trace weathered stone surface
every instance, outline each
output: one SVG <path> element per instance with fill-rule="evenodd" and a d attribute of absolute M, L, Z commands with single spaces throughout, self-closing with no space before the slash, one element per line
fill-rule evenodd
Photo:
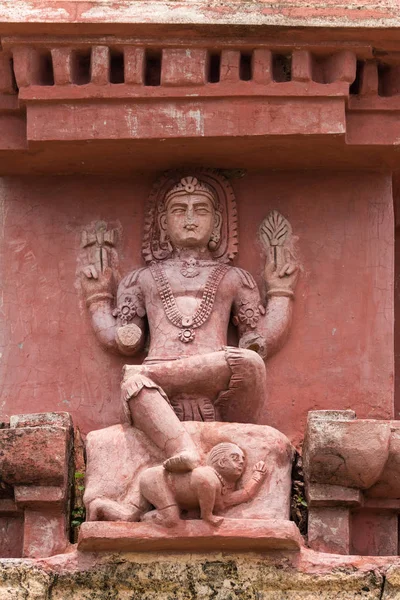
<path fill-rule="evenodd" d="M 398 565 L 389 568 L 385 577 L 384 588 L 382 598 L 384 600 L 398 600 L 400 593 L 400 570 Z"/>
<path fill-rule="evenodd" d="M 292 522 L 287 520 L 233 519 L 224 519 L 223 523 L 217 528 L 200 520 L 190 520 L 182 521 L 170 529 L 155 526 L 154 523 L 133 523 L 87 522 L 82 524 L 78 544 L 79 550 L 96 552 L 103 551 L 147 551 L 151 552 L 164 551 L 193 551 L 198 552 L 223 550 L 228 551 L 249 551 L 284 550 L 297 551 L 304 543 L 296 525 Z"/>
<path fill-rule="evenodd" d="M 24 600 L 29 598 L 29 600 L 43 600 L 48 596 L 48 592 L 53 576 L 47 573 L 42 569 L 36 567 L 33 562 L 26 560 L 9 559 L 0 562 L 0 597 L 9 600 Z"/>
<path fill-rule="evenodd" d="M 0 503 L 0 554 L 3 558 L 20 556 L 35 558 L 50 556 L 64 551 L 69 545 L 68 527 L 69 519 L 67 515 L 70 491 L 72 440 L 73 430 L 71 416 L 67 413 L 46 412 L 42 413 L 15 415 L 10 417 L 10 427 L 0 430 L 0 465 L 1 479 L 8 487 L 8 497 Z"/>
<path fill-rule="evenodd" d="M 398 468 L 399 460 L 399 429 L 397 421 L 355 420 L 353 411 L 336 412 L 326 411 L 312 411 L 309 416 L 303 452 L 307 499 L 309 503 L 308 540 L 310 547 L 317 551 L 385 556 L 398 555 L 398 533 L 397 529 L 399 486 Z"/>
<path fill-rule="evenodd" d="M 321 600 L 372 600 L 397 598 L 400 587 L 399 566 L 389 568 L 386 585 L 384 575 L 389 566 L 376 559 L 368 563 L 366 558 L 351 562 L 333 555 L 325 555 L 325 565 L 319 562 L 318 555 L 309 555 L 305 550 L 302 558 L 297 564 L 290 553 L 286 555 L 202 555 L 148 555 L 121 554 L 96 556 L 73 553 L 36 563 L 27 561 L 3 561 L 0 565 L 0 597 L 9 600 L 128 600 L 136 599 L 149 600 L 313 600 L 317 597 Z"/>

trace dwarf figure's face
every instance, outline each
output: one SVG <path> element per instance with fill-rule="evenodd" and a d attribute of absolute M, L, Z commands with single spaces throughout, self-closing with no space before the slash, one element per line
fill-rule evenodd
<path fill-rule="evenodd" d="M 221 443 L 214 447 L 209 454 L 207 462 L 227 481 L 235 482 L 241 477 L 245 468 L 246 459 L 244 454 L 240 447 L 232 443 Z"/>

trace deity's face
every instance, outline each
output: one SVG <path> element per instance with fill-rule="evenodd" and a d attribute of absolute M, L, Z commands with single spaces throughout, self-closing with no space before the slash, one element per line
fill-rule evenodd
<path fill-rule="evenodd" d="M 165 216 L 165 228 L 171 242 L 174 247 L 188 248 L 203 248 L 207 247 L 214 228 L 217 224 L 217 216 L 212 201 L 204 195 L 194 193 L 192 194 L 188 194 L 172 197 L 167 204 Z"/>
<path fill-rule="evenodd" d="M 238 446 L 237 449 L 227 452 L 223 458 L 219 460 L 218 467 L 218 471 L 224 476 L 226 480 L 231 481 L 235 481 L 240 478 L 243 473 L 245 466 L 245 458 L 244 454 Z"/>

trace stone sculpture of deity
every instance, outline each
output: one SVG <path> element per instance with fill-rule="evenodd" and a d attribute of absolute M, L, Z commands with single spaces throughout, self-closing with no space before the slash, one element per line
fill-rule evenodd
<path fill-rule="evenodd" d="M 182 421 L 221 421 L 257 423 L 266 395 L 266 376 L 264 360 L 276 352 L 287 337 L 291 319 L 294 292 L 299 269 L 279 239 L 287 234 L 287 227 L 268 223 L 264 232 L 271 242 L 263 274 L 266 292 L 262 298 L 253 275 L 230 264 L 237 251 L 237 218 L 233 190 L 228 181 L 215 170 L 199 169 L 193 172 L 170 172 L 157 182 L 150 196 L 145 225 L 143 252 L 146 266 L 133 271 L 120 281 L 115 299 L 113 269 L 92 264 L 84 266 L 82 282 L 85 299 L 97 338 L 105 348 L 130 357 L 142 351 L 149 336 L 148 354 L 142 365 L 125 366 L 122 384 L 122 398 L 126 414 L 131 423 L 145 434 L 164 454 L 163 468 L 170 473 L 186 473 L 200 466 L 198 450 Z M 231 320 L 238 330 L 238 346 L 228 346 L 228 327 Z"/>

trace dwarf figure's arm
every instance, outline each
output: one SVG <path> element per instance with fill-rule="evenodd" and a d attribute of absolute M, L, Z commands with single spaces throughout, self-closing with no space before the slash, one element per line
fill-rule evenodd
<path fill-rule="evenodd" d="M 253 499 L 258 492 L 267 474 L 267 466 L 262 460 L 253 466 L 253 474 L 250 480 L 242 489 L 231 492 L 222 497 L 222 501 L 225 508 L 247 502 Z"/>

